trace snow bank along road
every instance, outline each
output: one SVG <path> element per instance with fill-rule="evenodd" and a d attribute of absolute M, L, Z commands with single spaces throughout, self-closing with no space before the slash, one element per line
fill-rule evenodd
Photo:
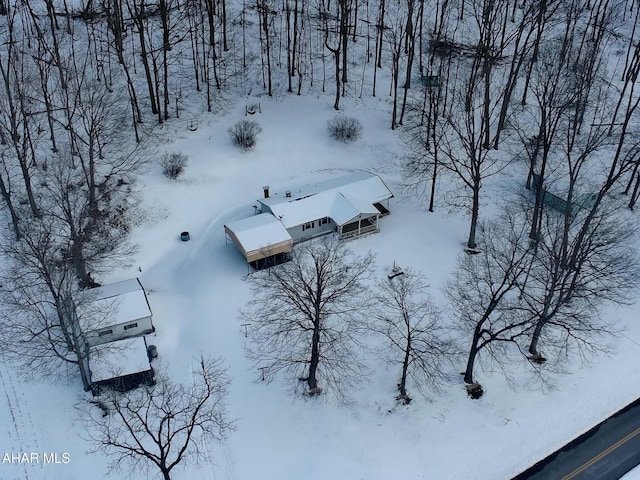
<path fill-rule="evenodd" d="M 533 480 L 552 479 L 575 480 L 616 480 L 635 467 L 640 464 L 640 398 L 562 448 L 516 477 L 512 480 Z"/>

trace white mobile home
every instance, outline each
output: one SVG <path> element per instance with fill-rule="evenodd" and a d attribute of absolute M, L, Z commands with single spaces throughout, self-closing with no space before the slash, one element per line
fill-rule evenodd
<path fill-rule="evenodd" d="M 226 237 L 232 240 L 251 265 L 257 268 L 285 259 L 295 243 L 336 231 L 341 238 L 351 238 L 378 231 L 379 217 L 389 214 L 389 202 L 393 195 L 384 182 L 376 175 L 363 171 L 359 171 L 314 184 L 306 185 L 290 189 L 280 194 L 271 194 L 268 187 L 264 187 L 264 198 L 259 199 L 256 208 L 258 214 L 253 217 L 242 219 L 225 225 Z"/>
<path fill-rule="evenodd" d="M 135 337 L 151 333 L 155 331 L 152 321 L 152 313 L 143 286 L 137 278 L 98 287 L 90 291 L 94 296 L 91 308 L 95 317 L 99 318 L 98 322 L 84 328 L 85 333 L 88 344 L 92 346 L 127 338 Z"/>
<path fill-rule="evenodd" d="M 376 175 L 363 171 L 359 171 L 317 183 L 290 189 L 281 194 L 270 194 L 266 187 L 264 198 L 258 200 L 261 212 L 269 212 L 279 219 L 295 242 L 304 240 L 336 230 L 342 238 L 347 238 L 378 231 L 378 218 L 389 213 L 389 200 L 394 196 L 384 182 Z"/>

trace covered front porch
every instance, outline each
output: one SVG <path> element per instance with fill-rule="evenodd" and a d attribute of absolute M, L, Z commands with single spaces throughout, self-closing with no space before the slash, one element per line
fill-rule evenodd
<path fill-rule="evenodd" d="M 378 223 L 379 215 L 375 215 L 370 217 L 360 218 L 338 227 L 338 234 L 341 239 L 346 239 L 355 238 L 367 234 L 379 232 Z"/>

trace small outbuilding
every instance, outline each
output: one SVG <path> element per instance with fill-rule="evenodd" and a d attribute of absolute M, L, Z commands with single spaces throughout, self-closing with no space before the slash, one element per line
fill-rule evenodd
<path fill-rule="evenodd" d="M 94 395 L 99 394 L 101 389 L 106 387 L 120 391 L 127 391 L 144 384 L 153 384 L 154 378 L 154 371 L 151 366 L 147 350 L 147 343 L 145 337 L 137 337 L 128 339 L 111 342 L 107 345 L 94 346 L 89 348 L 89 366 L 91 389 Z"/>
<path fill-rule="evenodd" d="M 149 334 L 155 331 L 152 320 L 152 312 L 144 289 L 139 279 L 135 278 L 91 289 L 91 293 L 94 297 L 90 307 L 91 313 L 87 316 L 92 322 L 83 328 L 89 346 L 93 346 L 128 338 Z"/>

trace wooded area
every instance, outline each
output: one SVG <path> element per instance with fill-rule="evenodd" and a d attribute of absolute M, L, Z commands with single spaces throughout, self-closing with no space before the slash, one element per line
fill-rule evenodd
<path fill-rule="evenodd" d="M 2 279 L 10 298 L 35 298 L 27 317 L 31 323 L 14 345 L 47 344 L 55 358 L 83 366 L 83 353 L 72 311 L 82 300 L 82 289 L 93 286 L 133 250 L 126 240 L 131 226 L 128 212 L 136 204 L 133 183 L 154 152 L 151 147 L 157 126 L 171 120 L 198 127 L 192 120 L 203 112 L 224 113 L 230 98 L 322 94 L 339 111 L 342 98 L 389 96 L 389 126 L 405 138 L 404 180 L 408 189 L 431 210 L 446 204 L 469 212 L 468 253 L 487 257 L 481 266 L 464 259 L 456 278 L 460 288 L 499 267 L 503 289 L 474 292 L 492 300 L 476 319 L 489 320 L 517 290 L 536 324 L 527 351 L 537 359 L 541 332 L 554 325 L 582 343 L 585 324 L 575 316 L 576 299 L 590 300 L 577 310 L 593 307 L 596 299 L 621 299 L 635 283 L 628 269 L 637 263 L 632 254 L 625 265 L 613 264 L 600 245 L 620 253 L 629 234 L 615 219 L 622 194 L 632 210 L 640 194 L 640 144 L 636 135 L 639 95 L 635 86 L 640 66 L 638 5 L 632 1 L 566 0 L 511 2 L 507 0 L 443 0 L 429 3 L 412 0 L 242 0 L 108 0 L 73 3 L 50 0 L 23 2 L 1 0 L 0 5 L 0 190 L 8 227 L 3 231 L 2 252 L 11 262 Z M 521 211 L 504 213 L 512 235 L 504 246 L 492 242 L 491 225 L 482 223 L 483 183 L 524 159 L 529 170 Z M 482 339 L 478 323 L 472 356 L 501 336 Z M 438 191 L 439 175 L 449 175 L 456 193 Z M 511 332 L 508 341 L 532 332 L 499 328 L 499 333 Z M 28 272 L 33 280 L 29 286 L 17 280 L 16 271 Z M 545 200 L 551 193 L 564 202 L 560 211 Z M 464 317 L 471 307 L 464 298 L 455 307 Z M 554 336 L 548 343 L 562 350 L 562 340 Z"/>

